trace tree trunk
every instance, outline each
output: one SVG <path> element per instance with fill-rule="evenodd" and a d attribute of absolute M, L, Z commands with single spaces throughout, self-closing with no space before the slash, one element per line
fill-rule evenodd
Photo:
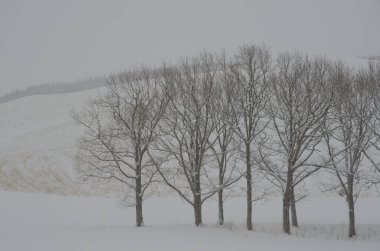
<path fill-rule="evenodd" d="M 141 178 L 137 178 L 136 181 L 136 207 L 135 205 L 136 211 L 136 226 L 139 227 L 143 226 L 144 225 L 143 220 L 142 202 L 141 189 Z"/>
<path fill-rule="evenodd" d="M 200 177 L 200 171 L 198 171 L 195 177 L 195 185 L 194 204 L 195 223 L 195 224 L 197 227 L 202 225 L 202 200 L 201 196 Z M 197 169 L 200 170 L 200 168 Z"/>
<path fill-rule="evenodd" d="M 143 219 L 142 203 L 142 199 L 141 196 L 136 196 L 136 225 L 137 227 L 141 227 L 144 226 Z"/>
<path fill-rule="evenodd" d="M 292 226 L 296 227 L 300 226 L 298 224 L 298 221 L 296 209 L 296 205 L 294 189 L 295 188 L 291 189 L 290 201 L 291 207 L 292 224 Z"/>
<path fill-rule="evenodd" d="M 246 144 L 246 167 L 247 191 L 247 211 L 246 226 L 248 230 L 252 230 L 253 229 L 252 222 L 252 177 L 251 170 L 250 151 L 250 145 L 248 144 Z"/>
<path fill-rule="evenodd" d="M 354 177 L 351 175 L 349 175 L 347 181 L 348 191 L 347 198 L 346 198 L 348 206 L 349 212 L 349 233 L 348 233 L 350 238 L 356 236 L 355 221 L 355 217 L 354 204 L 355 204 L 354 200 L 353 191 L 353 187 Z"/>
<path fill-rule="evenodd" d="M 224 215 L 223 196 L 223 188 L 222 188 L 224 184 L 223 166 L 224 160 L 224 155 L 222 158 L 222 162 L 219 167 L 219 185 L 220 189 L 218 192 L 218 225 L 223 225 L 224 223 Z"/>
<path fill-rule="evenodd" d="M 136 182 L 135 186 L 136 186 L 135 194 L 136 206 L 135 205 L 136 211 L 136 225 L 137 227 L 141 227 L 144 225 L 143 220 L 142 201 L 142 193 L 141 174 L 141 164 L 140 160 L 139 151 L 137 147 L 135 150 L 135 152 L 136 176 Z"/>
<path fill-rule="evenodd" d="M 289 209 L 289 195 L 286 191 L 283 198 L 283 229 L 284 233 L 289 234 L 291 234 L 290 230 L 290 226 Z"/>
<path fill-rule="evenodd" d="M 218 192 L 218 201 L 219 205 L 217 206 L 219 206 L 218 225 L 223 225 L 224 223 L 224 216 L 223 199 L 223 189 L 220 189 Z"/>
<path fill-rule="evenodd" d="M 201 202 L 200 197 L 198 194 L 197 196 L 195 196 L 194 204 L 193 208 L 194 207 L 195 224 L 195 226 L 197 226 L 198 227 L 202 225 L 202 206 Z"/>
<path fill-rule="evenodd" d="M 351 238 L 356 236 L 355 221 L 354 201 L 354 200 L 352 195 L 350 196 L 348 196 L 347 201 L 348 201 L 349 215 L 349 237 Z"/>
<path fill-rule="evenodd" d="M 288 168 L 287 181 L 285 190 L 283 198 L 283 229 L 284 233 L 289 234 L 291 234 L 290 227 L 290 211 L 289 213 L 291 197 L 292 183 L 292 173 L 290 172 L 290 168 Z"/>

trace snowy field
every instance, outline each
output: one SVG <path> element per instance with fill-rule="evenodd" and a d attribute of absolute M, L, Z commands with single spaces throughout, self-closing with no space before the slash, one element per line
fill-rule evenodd
<path fill-rule="evenodd" d="M 233 199 L 226 202 L 226 227 L 216 227 L 217 202 L 212 201 L 205 205 L 203 212 L 205 225 L 199 229 L 192 225 L 192 208 L 176 197 L 152 198 L 147 200 L 144 206 L 144 219 L 146 226 L 142 228 L 134 228 L 134 209 L 120 206 L 116 199 L 101 197 L 82 197 L 8 192 L 0 191 L 0 250 L 8 251 L 25 250 L 32 251 L 55 250 L 69 251 L 92 250 L 150 250 L 164 251 L 207 250 L 335 250 L 380 250 L 380 198 L 364 198 L 358 203 L 357 210 L 358 236 L 356 240 L 346 240 L 346 208 L 342 199 L 330 198 L 314 198 L 301 203 L 298 210 L 301 227 L 296 231 L 292 229 L 294 236 L 287 236 L 281 233 L 280 200 L 275 198 L 270 201 L 255 203 L 254 210 L 255 231 L 249 232 L 245 230 L 243 225 L 245 213 L 244 199 Z"/>

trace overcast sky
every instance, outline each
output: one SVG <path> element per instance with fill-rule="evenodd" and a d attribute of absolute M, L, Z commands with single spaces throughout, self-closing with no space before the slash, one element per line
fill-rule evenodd
<path fill-rule="evenodd" d="M 59 0 L 0 0 L 0 94 L 19 88 L 43 83 L 71 81 L 88 77 L 106 75 L 141 63 L 156 64 L 164 60 L 174 60 L 181 56 L 193 55 L 204 49 L 217 52 L 223 48 L 231 52 L 244 43 L 267 43 L 274 51 L 293 50 L 353 60 L 358 56 L 380 55 L 380 0 L 318 0 L 314 1 L 300 0 L 283 1 L 259 0 L 191 0 L 187 1 L 173 0 L 107 0 L 101 1 Z"/>

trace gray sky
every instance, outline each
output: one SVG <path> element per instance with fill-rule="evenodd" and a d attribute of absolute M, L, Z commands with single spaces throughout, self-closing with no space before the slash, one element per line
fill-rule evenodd
<path fill-rule="evenodd" d="M 217 52 L 223 48 L 231 52 L 244 43 L 267 43 L 274 51 L 289 50 L 297 50 L 313 54 L 327 55 L 355 61 L 356 56 L 380 55 L 380 0 L 292 0 L 288 1 L 280 0 L 191 0 L 187 1 L 175 0 L 107 0 L 102 1 L 88 0 L 0 0 L 0 94 L 19 88 L 42 83 L 71 81 L 118 71 L 141 63 L 156 64 L 164 60 L 174 60 L 181 56 L 193 55 L 204 49 Z"/>

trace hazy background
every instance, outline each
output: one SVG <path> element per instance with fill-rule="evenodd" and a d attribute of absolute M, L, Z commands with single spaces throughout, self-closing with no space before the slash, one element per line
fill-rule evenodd
<path fill-rule="evenodd" d="M 181 56 L 193 55 L 203 49 L 216 52 L 222 49 L 233 50 L 243 43 L 267 43 L 275 52 L 283 50 L 299 50 L 303 52 L 339 57 L 354 63 L 365 61 L 356 56 L 380 55 L 380 0 L 321 0 L 317 1 L 295 0 L 288 1 L 260 0 L 193 0 L 189 1 L 173 0 L 112 0 L 105 1 L 55 0 L 0 0 L 0 95 L 15 89 L 43 83 L 72 81 L 89 77 L 104 75 L 127 68 L 140 63 L 155 64 L 165 60 L 174 60 Z"/>

